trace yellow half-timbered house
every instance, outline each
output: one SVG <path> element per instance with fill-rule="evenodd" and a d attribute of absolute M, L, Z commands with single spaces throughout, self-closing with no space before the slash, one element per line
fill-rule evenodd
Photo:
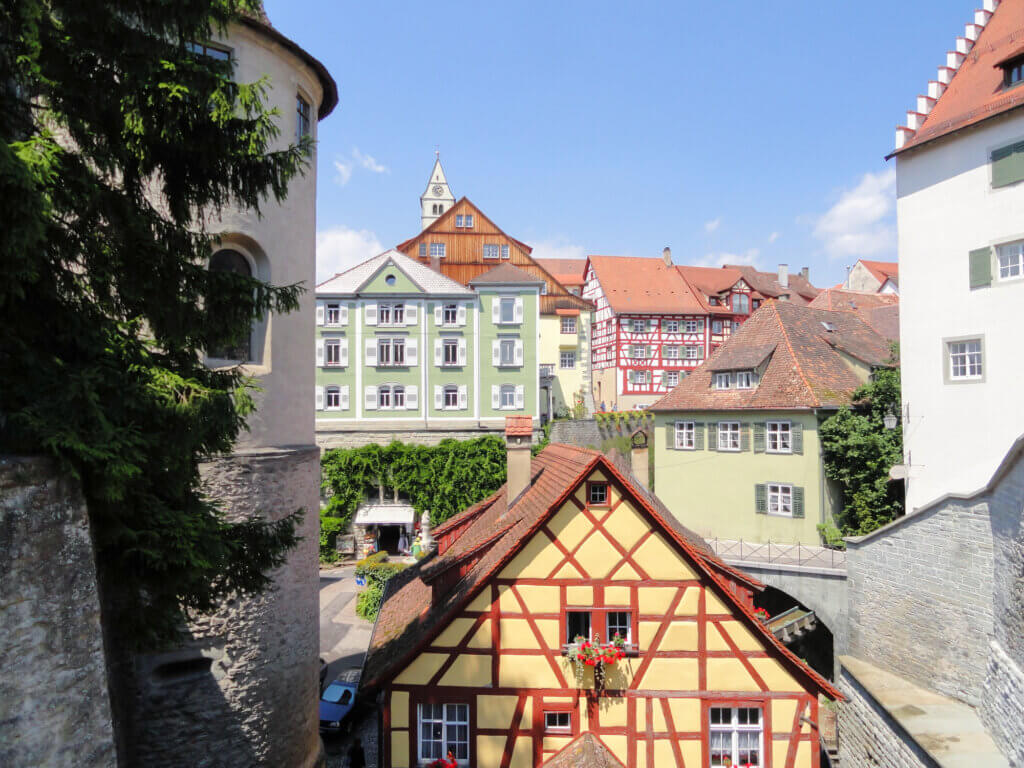
<path fill-rule="evenodd" d="M 438 551 L 391 581 L 374 632 L 364 672 L 364 686 L 381 696 L 381 766 L 401 768 L 426 765 L 451 753 L 461 767 L 520 768 L 568 764 L 569 751 L 591 750 L 630 768 L 737 765 L 761 768 L 819 768 L 818 697 L 838 698 L 842 695 L 783 646 L 753 614 L 753 594 L 764 585 L 718 561 L 702 539 L 679 525 L 631 475 L 598 452 L 554 443 L 530 460 L 530 417 L 510 417 L 506 430 L 509 447 L 508 485 L 437 529 Z M 599 668 L 579 663 L 577 637 L 605 643 L 617 633 L 621 638 L 616 660 Z"/>

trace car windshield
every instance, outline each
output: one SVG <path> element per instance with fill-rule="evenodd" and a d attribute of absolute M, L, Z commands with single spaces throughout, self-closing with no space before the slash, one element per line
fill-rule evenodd
<path fill-rule="evenodd" d="M 332 683 L 324 692 L 322 696 L 322 700 L 329 703 L 342 704 L 347 704 L 351 699 L 352 694 L 351 690 L 336 683 Z"/>

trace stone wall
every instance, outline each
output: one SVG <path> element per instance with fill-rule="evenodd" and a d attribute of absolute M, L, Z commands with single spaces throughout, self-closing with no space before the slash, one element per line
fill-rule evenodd
<path fill-rule="evenodd" d="M 988 662 L 988 649 L 993 630 L 992 584 L 993 546 L 987 505 L 978 503 L 950 502 L 922 511 L 872 535 L 848 541 L 848 654 L 873 662 L 917 684 L 974 705 L 979 704 Z"/>
<path fill-rule="evenodd" d="M 256 514 L 275 520 L 298 509 L 305 510 L 299 546 L 290 553 L 287 564 L 273 574 L 274 587 L 268 592 L 252 598 L 231 599 L 213 616 L 201 618 L 189 626 L 191 640 L 176 650 L 137 658 L 136 729 L 134 763 L 152 768 L 187 766 L 285 766 L 303 768 L 321 761 L 317 711 L 319 631 L 318 600 L 318 524 L 319 450 L 313 446 L 292 450 L 265 450 L 237 454 L 205 464 L 202 472 L 210 494 L 221 500 L 233 519 Z"/>
<path fill-rule="evenodd" d="M 557 421 L 552 423 L 549 437 L 551 442 L 573 445 L 584 447 L 599 448 L 603 439 L 595 419 L 591 419 Z"/>
<path fill-rule="evenodd" d="M 937 764 L 924 753 L 902 728 L 844 668 L 839 672 L 838 687 L 848 700 L 839 705 L 838 717 L 840 752 L 840 765 L 852 768 L 933 768 Z"/>
<path fill-rule="evenodd" d="M 0 624 L 3 633 L 0 658 L 0 765 L 16 768 L 42 766 L 88 768 L 105 768 L 117 762 L 107 681 L 94 556 L 85 504 L 77 485 L 59 474 L 47 459 L 0 457 Z"/>

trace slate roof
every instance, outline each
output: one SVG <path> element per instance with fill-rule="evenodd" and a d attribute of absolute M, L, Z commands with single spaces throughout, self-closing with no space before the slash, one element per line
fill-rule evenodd
<path fill-rule="evenodd" d="M 807 410 L 823 407 L 837 407 L 849 403 L 852 392 L 862 383 L 836 350 L 841 351 L 870 365 L 884 365 L 890 358 L 889 342 L 854 312 L 823 310 L 772 300 L 762 306 L 703 364 L 649 409 L 655 411 L 706 411 L 751 409 L 764 410 Z M 711 387 L 713 371 L 733 368 L 737 361 L 748 362 L 762 356 L 768 346 L 774 348 L 755 388 L 747 390 L 716 390 Z M 823 323 L 829 323 L 834 330 L 828 331 Z"/>
<path fill-rule="evenodd" d="M 461 526 L 462 532 L 442 556 L 435 552 L 391 579 L 387 584 L 384 601 L 373 629 L 362 676 L 368 689 L 385 683 L 413 659 L 525 544 L 550 515 L 554 513 L 592 470 L 599 467 L 623 486 L 676 546 L 718 587 L 721 598 L 734 606 L 737 618 L 777 650 L 782 660 L 804 681 L 833 698 L 843 698 L 838 691 L 799 660 L 734 597 L 722 574 L 729 571 L 756 587 L 761 583 L 731 569 L 714 556 L 702 539 L 647 500 L 651 497 L 605 456 L 592 450 L 561 444 L 550 444 L 531 461 L 531 485 L 509 507 L 504 485 L 495 494 L 439 526 L 434 532 L 438 538 Z M 430 580 L 449 568 L 475 557 L 480 558 L 461 579 L 434 597 Z M 693 539 L 702 541 L 702 549 Z"/>
<path fill-rule="evenodd" d="M 951 81 L 916 132 L 906 140 L 903 146 L 891 153 L 889 157 L 903 153 L 939 138 L 1018 108 L 1024 105 L 1024 87 L 1004 89 L 1003 84 L 1003 72 L 999 65 L 1007 59 L 1024 53 L 1024 0 L 1003 0 L 982 30 L 970 51 L 957 69 Z"/>
<path fill-rule="evenodd" d="M 452 296 L 475 296 L 474 292 L 455 281 L 395 250 L 389 250 L 341 273 L 335 275 L 317 286 L 317 295 L 356 295 L 364 284 L 389 262 L 393 264 L 425 293 Z"/>
<path fill-rule="evenodd" d="M 588 731 L 575 738 L 561 750 L 543 763 L 541 768 L 626 768 L 623 764 L 619 761 L 596 735 Z"/>
<path fill-rule="evenodd" d="M 536 262 L 546 270 L 564 286 L 573 286 L 582 287 L 584 283 L 586 259 L 556 258 L 535 258 Z"/>
<path fill-rule="evenodd" d="M 692 287 L 674 265 L 666 265 L 662 258 L 607 256 L 593 255 L 588 260 L 594 270 L 609 305 L 616 314 L 707 314 L 709 309 L 699 292 Z"/>
<path fill-rule="evenodd" d="M 777 272 L 764 272 L 747 265 L 725 265 L 729 268 L 738 270 L 753 289 L 766 298 L 777 298 L 784 295 L 788 295 L 791 302 L 798 305 L 807 304 L 817 296 L 820 290 L 799 274 L 788 274 L 788 287 L 784 287 L 779 284 Z"/>
<path fill-rule="evenodd" d="M 543 285 L 545 280 L 511 264 L 501 264 L 469 280 L 469 285 L 486 284 L 536 284 Z"/>

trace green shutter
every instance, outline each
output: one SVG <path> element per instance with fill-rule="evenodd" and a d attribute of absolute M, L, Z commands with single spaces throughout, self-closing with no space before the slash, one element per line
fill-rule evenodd
<path fill-rule="evenodd" d="M 668 422 L 666 425 L 666 448 L 669 450 L 675 450 L 676 448 L 675 438 L 676 434 L 676 422 Z"/>
<path fill-rule="evenodd" d="M 994 150 L 991 156 L 992 168 L 992 188 L 997 188 L 1009 185 L 1024 180 L 1024 142 Z"/>
<path fill-rule="evenodd" d="M 704 450 L 705 423 L 696 423 L 694 428 L 695 448 L 697 450 Z"/>
<path fill-rule="evenodd" d="M 709 450 L 714 451 L 718 451 L 717 442 L 717 438 L 718 432 L 717 423 L 709 423 L 708 428 L 707 441 Z"/>
<path fill-rule="evenodd" d="M 794 486 L 792 489 L 793 513 L 793 518 L 804 518 L 804 488 Z"/>
<path fill-rule="evenodd" d="M 755 511 L 759 514 L 767 514 L 767 489 L 765 484 L 755 484 Z"/>
<path fill-rule="evenodd" d="M 758 422 L 753 425 L 754 429 L 753 436 L 753 449 L 755 453 L 764 453 L 766 449 L 766 424 Z"/>
<path fill-rule="evenodd" d="M 635 371 L 631 370 L 627 370 L 627 381 L 630 385 L 634 384 L 635 378 Z"/>
<path fill-rule="evenodd" d="M 980 248 L 969 252 L 969 268 L 970 288 L 975 288 L 990 285 L 992 281 L 992 266 L 991 247 Z"/>
<path fill-rule="evenodd" d="M 750 431 L 750 425 L 746 423 L 740 423 L 740 448 L 741 452 L 749 451 L 751 446 Z"/>
<path fill-rule="evenodd" d="M 803 425 L 798 423 L 791 423 L 791 438 L 792 452 L 795 454 L 803 454 Z"/>

